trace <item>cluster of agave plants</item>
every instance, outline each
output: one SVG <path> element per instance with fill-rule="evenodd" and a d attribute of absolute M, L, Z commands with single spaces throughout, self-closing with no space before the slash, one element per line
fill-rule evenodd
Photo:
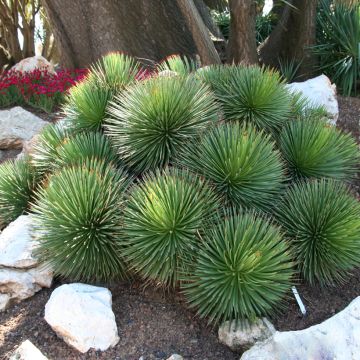
<path fill-rule="evenodd" d="M 141 65 L 130 56 L 114 53 L 104 57 L 93 66 L 85 79 L 71 88 L 64 109 L 65 119 L 45 128 L 29 156 L 2 164 L 0 168 L 0 229 L 23 213 L 31 213 L 39 243 L 38 256 L 52 267 L 57 275 L 72 280 L 100 282 L 135 277 L 146 283 L 182 291 L 190 307 L 213 323 L 229 319 L 252 318 L 278 310 L 292 286 L 302 279 L 312 284 L 331 285 L 347 279 L 353 268 L 360 265 L 360 205 L 346 183 L 357 175 L 359 159 L 358 146 L 352 137 L 327 123 L 327 115 L 323 108 L 310 106 L 300 95 L 289 93 L 277 72 L 265 68 L 238 66 L 213 66 L 200 68 L 195 62 L 176 56 L 165 59 L 151 76 L 142 76 Z"/>

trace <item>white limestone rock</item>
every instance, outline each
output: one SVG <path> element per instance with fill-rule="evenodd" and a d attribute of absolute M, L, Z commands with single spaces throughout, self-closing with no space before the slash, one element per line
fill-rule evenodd
<path fill-rule="evenodd" d="M 0 312 L 1 312 L 7 309 L 10 303 L 11 298 L 10 295 L 6 294 L 0 294 Z"/>
<path fill-rule="evenodd" d="M 111 293 L 108 289 L 79 283 L 60 285 L 52 294 L 45 307 L 45 319 L 55 332 L 67 343 L 83 353 L 87 352 L 91 348 L 103 351 L 117 344 L 119 340 L 117 328 L 114 314 L 112 310 L 112 297 Z"/>
<path fill-rule="evenodd" d="M 184 360 L 184 358 L 180 355 L 176 354 L 172 354 L 167 360 Z"/>
<path fill-rule="evenodd" d="M 31 237 L 31 217 L 28 215 L 22 215 L 6 227 L 0 235 L 0 267 L 6 267 L 22 269 L 32 268 L 38 265 L 38 261 L 33 255 L 33 251 L 37 245 L 37 242 Z"/>
<path fill-rule="evenodd" d="M 31 224 L 32 220 L 30 215 L 22 215 L 6 227 L 0 235 L 0 311 L 4 310 L 8 305 L 10 301 L 18 302 L 32 296 L 43 287 L 50 287 L 53 279 L 53 273 L 50 268 L 40 264 L 34 255 L 34 250 L 38 244 L 32 234 Z"/>
<path fill-rule="evenodd" d="M 29 57 L 22 60 L 16 64 L 12 67 L 12 70 L 17 71 L 26 72 L 30 72 L 36 70 L 45 70 L 50 73 L 55 74 L 56 74 L 54 67 L 47 59 L 42 56 L 32 56 L 34 57 Z"/>
<path fill-rule="evenodd" d="M 0 110 L 0 149 L 22 149 L 24 142 L 28 141 L 41 131 L 42 128 L 49 123 L 44 121 L 30 112 L 25 110 L 22 108 L 17 106 L 8 110 Z"/>
<path fill-rule="evenodd" d="M 303 96 L 309 100 L 310 104 L 317 106 L 323 106 L 327 112 L 329 116 L 329 122 L 334 125 L 335 125 L 339 115 L 339 110 L 336 92 L 336 85 L 331 83 L 330 79 L 325 75 L 323 74 L 319 76 L 308 80 L 303 82 L 296 82 L 286 85 L 290 92 L 300 92 Z"/>
<path fill-rule="evenodd" d="M 239 351 L 250 348 L 252 346 L 258 341 L 262 341 L 270 337 L 276 331 L 273 325 L 265 318 L 259 318 L 252 322 L 247 320 L 231 321 L 232 322 L 227 321 L 223 323 L 220 327 L 218 331 L 218 335 L 220 342 L 228 346 L 231 350 L 235 351 Z"/>
<path fill-rule="evenodd" d="M 9 360 L 48 360 L 35 345 L 32 344 L 31 341 L 27 340 L 21 343 L 21 344 L 14 352 L 11 356 Z"/>
<path fill-rule="evenodd" d="M 260 342 L 242 355 L 241 360 L 265 360 L 282 359 L 286 360 L 315 359 L 360 360 L 360 297 L 356 297 L 344 310 L 318 325 L 313 326 L 307 329 L 298 331 L 276 332 L 273 336 L 264 342 Z"/>

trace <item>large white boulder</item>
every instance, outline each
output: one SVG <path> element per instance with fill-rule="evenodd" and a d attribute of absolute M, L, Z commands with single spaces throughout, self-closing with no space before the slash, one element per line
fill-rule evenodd
<path fill-rule="evenodd" d="M 11 356 L 9 360 L 47 360 L 47 357 L 44 356 L 39 349 L 28 340 L 25 341 L 21 343 L 21 344 L 14 352 Z"/>
<path fill-rule="evenodd" d="M 309 100 L 310 105 L 323 106 L 327 112 L 329 116 L 329 122 L 335 125 L 339 115 L 339 110 L 336 92 L 336 85 L 331 83 L 330 79 L 324 74 L 317 77 L 308 80 L 303 82 L 296 82 L 286 85 L 290 92 L 300 93 Z"/>
<path fill-rule="evenodd" d="M 12 67 L 12 70 L 17 71 L 26 72 L 30 72 L 36 70 L 45 70 L 49 72 L 49 73 L 56 74 L 54 67 L 51 63 L 42 56 L 32 56 L 34 57 L 29 57 L 22 60 L 16 64 Z"/>
<path fill-rule="evenodd" d="M 6 227 L 0 235 L 0 267 L 21 268 L 25 269 L 36 266 L 38 263 L 37 259 L 34 257 L 33 252 L 36 247 L 37 243 L 31 236 L 31 217 L 27 215 L 22 215 Z"/>
<path fill-rule="evenodd" d="M 39 263 L 34 253 L 38 242 L 34 238 L 32 232 L 32 220 L 30 215 L 22 215 L 4 229 L 0 235 L 0 311 L 4 310 L 11 302 L 16 302 L 32 296 L 43 287 L 50 287 L 53 279 L 53 273 L 51 269 Z"/>
<path fill-rule="evenodd" d="M 357 297 L 344 310 L 322 323 L 300 331 L 277 332 L 270 338 L 264 342 L 260 342 L 242 355 L 241 360 L 269 360 L 278 359 L 282 360 L 313 359 L 360 360 L 360 297 Z"/>
<path fill-rule="evenodd" d="M 119 340 L 117 328 L 114 314 L 112 310 L 112 297 L 111 293 L 108 289 L 79 283 L 60 285 L 52 294 L 45 307 L 45 319 L 55 332 L 67 343 L 83 353 L 87 352 L 91 348 L 103 351 L 117 344 Z"/>
<path fill-rule="evenodd" d="M 20 107 L 15 107 L 8 110 L 0 110 L 0 149 L 22 149 L 24 142 L 29 141 L 35 135 L 39 133 L 44 126 L 49 124 L 30 112 Z"/>
<path fill-rule="evenodd" d="M 273 325 L 265 318 L 259 318 L 251 322 L 247 320 L 229 321 L 224 322 L 219 328 L 218 335 L 220 342 L 229 347 L 234 351 L 239 351 L 250 348 L 252 346 L 258 341 L 262 341 L 270 337 L 276 331 Z"/>

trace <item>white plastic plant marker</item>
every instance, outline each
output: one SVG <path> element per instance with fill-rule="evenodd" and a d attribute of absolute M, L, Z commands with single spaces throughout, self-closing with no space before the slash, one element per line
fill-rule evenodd
<path fill-rule="evenodd" d="M 295 286 L 293 286 L 292 289 L 292 291 L 297 302 L 301 312 L 303 316 L 306 316 L 307 312 L 304 304 L 303 303 L 301 298 Z"/>

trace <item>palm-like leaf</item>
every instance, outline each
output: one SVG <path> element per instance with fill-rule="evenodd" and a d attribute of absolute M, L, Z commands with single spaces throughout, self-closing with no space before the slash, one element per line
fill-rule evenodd
<path fill-rule="evenodd" d="M 36 180 L 35 171 L 28 158 L 25 158 L 14 161 L 7 161 L 0 165 L 0 229 L 2 228 L 22 214 L 27 210 L 36 185 Z"/>
<path fill-rule="evenodd" d="M 198 314 L 202 317 L 208 317 L 210 322 L 254 317 L 271 313 L 275 307 L 279 307 L 279 302 L 290 288 L 293 274 L 293 266 L 286 242 L 282 238 L 280 230 L 266 220 L 251 214 L 236 215 L 233 210 L 223 218 L 219 215 L 214 226 L 206 230 L 195 267 L 194 272 L 188 276 L 188 281 L 182 285 L 185 294 L 191 306 L 198 309 Z"/>
<path fill-rule="evenodd" d="M 202 175 L 213 184 L 219 195 L 232 205 L 237 206 L 253 207 L 264 210 L 268 210 L 272 206 L 275 199 L 280 193 L 284 179 L 284 172 L 279 152 L 275 148 L 270 136 L 255 130 L 251 125 L 233 123 L 224 124 L 214 128 L 195 143 L 187 145 L 179 160 L 181 164 Z"/>
<path fill-rule="evenodd" d="M 72 167 L 67 167 L 51 176 L 47 185 L 38 191 L 37 200 L 33 207 L 35 226 L 40 242 L 39 255 L 42 260 L 49 263 L 57 274 L 74 279 L 87 281 L 94 280 L 105 280 L 115 277 L 124 277 L 125 271 L 120 243 L 122 228 L 122 209 L 125 189 L 128 183 L 126 175 L 123 171 L 117 171 L 101 162 L 89 161 L 84 166 Z"/>
<path fill-rule="evenodd" d="M 133 189 L 124 214 L 125 218 L 124 227 L 126 249 L 125 254 L 128 261 L 136 272 L 147 280 L 163 286 L 176 286 L 181 272 L 195 258 L 199 245 L 198 233 L 203 230 L 204 223 L 214 210 L 217 204 L 216 197 L 204 181 L 184 171 L 173 170 L 167 170 L 162 174 L 158 172 L 145 178 L 144 182 Z"/>
<path fill-rule="evenodd" d="M 356 175 L 360 159 L 358 147 L 351 135 L 339 132 L 339 130 L 323 121 L 310 118 L 311 119 L 300 121 L 294 121 L 288 124 L 281 133 L 280 138 L 280 148 L 282 153 L 288 164 L 289 169 L 294 177 L 315 177 L 317 178 L 326 177 L 345 180 L 350 179 Z"/>
<path fill-rule="evenodd" d="M 311 283 L 318 281 L 323 284 L 330 284 L 346 279 L 346 276 L 353 267 L 360 265 L 360 203 L 351 196 L 344 185 L 333 180 L 322 180 L 306 183 L 299 183 L 288 191 L 278 209 L 278 218 L 291 242 L 298 265 L 304 278 Z"/>
<path fill-rule="evenodd" d="M 192 139 L 210 123 L 216 119 L 217 111 L 213 97 L 207 86 L 194 79 L 179 77 L 167 78 L 153 78 L 138 83 L 116 98 L 109 107 L 110 118 L 106 121 L 106 133 L 110 136 L 120 155 L 126 164 L 138 172 L 165 166 L 183 146 L 184 142 Z"/>
<path fill-rule="evenodd" d="M 212 87 L 222 108 L 225 120 L 237 120 L 251 123 L 261 129 L 274 132 L 279 131 L 288 120 L 291 109 L 291 97 L 288 93 L 278 73 L 274 71 L 254 66 L 249 67 L 233 66 L 215 66 L 203 71 L 198 72 L 198 76 Z"/>

